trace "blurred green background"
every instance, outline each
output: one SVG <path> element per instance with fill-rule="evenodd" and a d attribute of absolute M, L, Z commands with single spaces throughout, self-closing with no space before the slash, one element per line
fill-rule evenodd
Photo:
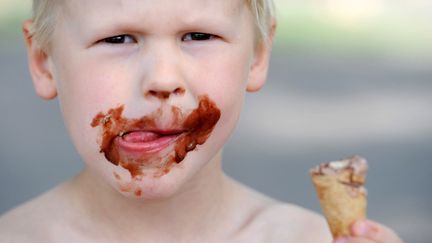
<path fill-rule="evenodd" d="M 279 46 L 291 46 L 318 51 L 329 50 L 343 52 L 364 52 L 376 55 L 390 55 L 403 58 L 404 56 L 413 57 L 432 55 L 432 2 L 427 0 L 303 0 L 280 0 L 276 2 L 279 10 L 278 14 L 280 22 L 279 37 Z"/>

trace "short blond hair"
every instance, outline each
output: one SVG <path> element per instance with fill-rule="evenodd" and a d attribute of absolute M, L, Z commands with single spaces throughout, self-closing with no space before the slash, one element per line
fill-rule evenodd
<path fill-rule="evenodd" d="M 256 39 L 258 43 L 262 43 L 267 44 L 269 40 L 270 35 L 272 34 L 273 28 L 273 21 L 275 21 L 275 9 L 274 5 L 273 0 L 246 0 L 247 3 L 255 19 L 256 35 Z"/>
<path fill-rule="evenodd" d="M 33 0 L 32 15 L 33 24 L 30 30 L 30 34 L 41 49 L 48 50 L 50 45 L 50 37 L 54 32 L 56 20 L 59 13 L 59 4 L 58 2 L 63 0 Z M 273 0 L 245 0 L 249 7 L 255 19 L 256 35 L 256 39 L 258 43 L 265 43 L 272 31 L 272 21 L 275 17 Z"/>
<path fill-rule="evenodd" d="M 36 43 L 40 48 L 44 50 L 48 50 L 50 43 L 50 37 L 53 33 L 55 28 L 55 24 L 59 11 L 58 0 L 33 0 L 32 15 L 33 24 L 30 30 L 30 34 Z"/>

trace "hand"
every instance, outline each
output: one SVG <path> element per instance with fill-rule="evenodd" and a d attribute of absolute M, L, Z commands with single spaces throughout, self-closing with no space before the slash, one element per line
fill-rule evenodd
<path fill-rule="evenodd" d="M 342 237 L 335 240 L 335 243 L 403 243 L 403 242 L 392 229 L 372 221 L 368 220 L 361 220 L 354 223 L 351 230 L 353 236 L 349 237 Z"/>

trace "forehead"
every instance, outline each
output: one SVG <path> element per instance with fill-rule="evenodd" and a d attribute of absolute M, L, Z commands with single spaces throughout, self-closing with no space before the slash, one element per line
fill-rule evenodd
<path fill-rule="evenodd" d="M 155 21 L 161 23 L 168 19 L 172 22 L 174 19 L 175 23 L 188 22 L 204 18 L 211 18 L 222 21 L 226 19 L 238 17 L 247 7 L 244 0 L 152 0 L 75 0 L 73 1 L 64 1 L 66 17 L 73 18 L 81 22 L 90 21 L 100 22 L 107 21 L 131 20 L 149 22 Z"/>

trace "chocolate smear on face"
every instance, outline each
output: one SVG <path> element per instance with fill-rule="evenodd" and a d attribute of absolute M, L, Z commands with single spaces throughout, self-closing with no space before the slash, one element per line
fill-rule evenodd
<path fill-rule="evenodd" d="M 186 156 L 188 152 L 195 150 L 197 146 L 205 143 L 220 118 L 221 113 L 216 104 L 205 95 L 200 97 L 198 107 L 195 109 L 185 118 L 179 108 L 173 106 L 171 110 L 173 117 L 172 126 L 183 128 L 184 133 L 180 134 L 174 145 L 174 151 L 170 152 L 167 156 L 159 158 L 156 152 L 154 156 L 139 158 L 125 158 L 120 155 L 115 139 L 130 131 L 142 131 L 157 130 L 157 120 L 162 114 L 162 110 L 160 109 L 150 115 L 135 119 L 129 119 L 122 116 L 124 109 L 123 105 L 109 110 L 105 113 L 101 112 L 95 116 L 91 123 L 92 127 L 102 126 L 102 140 L 100 146 L 100 152 L 104 154 L 107 160 L 128 170 L 133 178 L 143 175 L 143 169 L 150 160 L 158 159 L 160 164 L 159 171 L 154 175 L 157 177 L 167 174 L 174 165 L 182 162 Z"/>
<path fill-rule="evenodd" d="M 187 135 L 183 137 L 177 142 L 175 150 L 176 153 L 175 160 L 176 163 L 180 163 L 185 157 L 188 152 L 194 150 L 197 145 L 202 145 L 206 141 L 214 127 L 218 121 L 220 117 L 220 111 L 216 106 L 214 102 L 210 101 L 206 96 L 200 100 L 198 108 L 192 111 L 192 112 L 183 123 L 184 128 L 189 131 Z"/>

